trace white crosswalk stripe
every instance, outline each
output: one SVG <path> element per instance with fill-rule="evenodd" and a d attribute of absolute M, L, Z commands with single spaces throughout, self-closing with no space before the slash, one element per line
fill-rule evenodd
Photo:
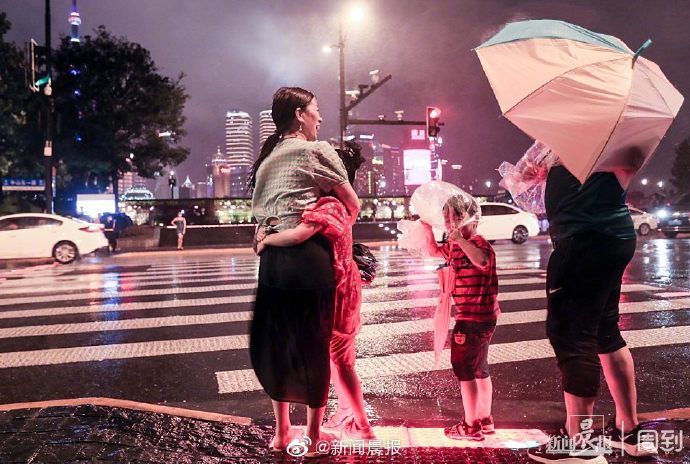
<path fill-rule="evenodd" d="M 186 261 L 157 263 L 149 267 L 121 266 L 115 270 L 96 266 L 84 266 L 71 272 L 61 268 L 42 269 L 38 272 L 18 274 L 0 283 L 0 369 L 18 369 L 39 366 L 56 366 L 133 359 L 234 351 L 246 355 L 249 341 L 246 329 L 251 319 L 259 260 L 254 255 L 224 259 L 209 257 L 193 262 Z M 357 338 L 361 346 L 386 347 L 394 336 L 402 342 L 418 334 L 431 334 L 433 310 L 437 302 L 437 259 L 417 258 L 396 250 L 381 250 L 379 274 L 373 285 L 364 289 L 361 311 L 366 322 Z M 538 254 L 515 254 L 504 250 L 498 254 L 499 300 L 504 308 L 498 326 L 542 324 L 545 319 L 545 270 L 538 266 L 544 262 Z M 399 353 L 393 348 L 380 348 L 375 355 L 357 360 L 357 371 L 364 380 L 434 371 L 433 354 L 425 344 L 414 352 Z M 622 315 L 684 311 L 690 309 L 689 293 L 638 283 L 626 283 L 621 290 L 626 296 L 620 306 Z M 554 355 L 547 340 L 540 338 L 497 343 L 490 347 L 490 359 L 493 364 L 548 358 Z M 668 327 L 655 327 L 624 331 L 624 336 L 632 348 L 690 343 L 690 327 L 676 324 L 670 316 Z M 215 370 L 215 377 L 198 380 L 211 382 L 221 396 L 261 390 L 253 371 L 245 366 Z M 449 354 L 446 350 L 440 369 L 449 369 Z M 187 328 L 201 331 L 195 336 L 187 335 Z M 58 347 L 47 347 L 50 340 L 58 340 Z M 389 314 L 395 314 L 393 321 L 385 321 Z"/>
<path fill-rule="evenodd" d="M 164 309 L 176 307 L 197 307 L 202 306 L 247 303 L 252 303 L 254 299 L 254 294 L 224 297 L 179 299 L 147 302 L 91 304 L 75 306 L 63 306 L 51 308 L 14 310 L 0 311 L 0 319 L 8 319 L 75 314 L 130 311 L 153 309 Z M 438 297 L 399 299 L 407 297 L 410 291 L 432 291 L 438 289 L 438 283 L 432 283 L 417 284 L 400 287 L 388 287 L 376 289 L 364 289 L 363 294 L 362 312 L 375 312 L 396 309 L 435 305 Z M 503 292 L 499 294 L 499 301 L 503 302 L 517 300 L 538 299 L 544 297 L 544 290 L 531 290 L 529 291 Z M 656 290 L 658 288 L 647 285 L 637 284 L 627 284 L 622 287 L 622 293 Z M 228 286 L 214 286 L 209 288 L 208 292 L 212 293 Z M 178 289 L 175 294 L 189 293 L 184 289 Z M 13 301 L 11 298 L 1 301 Z"/>

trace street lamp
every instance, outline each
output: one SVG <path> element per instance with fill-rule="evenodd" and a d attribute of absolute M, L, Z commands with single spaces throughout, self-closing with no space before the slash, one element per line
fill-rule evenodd
<path fill-rule="evenodd" d="M 339 120 L 340 132 L 339 139 L 340 147 L 344 148 L 344 141 L 347 128 L 347 112 L 345 99 L 346 95 L 345 88 L 345 61 L 344 52 L 346 39 L 343 24 L 342 14 L 339 19 L 339 29 L 338 42 L 332 45 L 323 47 L 324 52 L 329 53 L 332 49 L 337 48 L 339 52 Z M 349 11 L 349 18 L 355 22 L 361 21 L 364 17 L 364 9 L 360 6 L 356 6 Z"/>
<path fill-rule="evenodd" d="M 170 171 L 169 176 L 169 180 L 168 180 L 170 188 L 171 194 L 171 199 L 174 199 L 174 189 L 176 185 L 177 182 L 174 171 Z"/>
<path fill-rule="evenodd" d="M 663 188 L 664 182 L 662 181 L 658 181 L 657 185 L 658 185 L 659 188 Z"/>
<path fill-rule="evenodd" d="M 485 183 L 485 184 L 487 188 L 491 188 L 492 182 L 488 180 Z"/>
<path fill-rule="evenodd" d="M 648 184 L 648 180 L 647 178 L 643 178 L 642 180 L 641 178 L 641 183 L 644 187 L 645 186 Z"/>

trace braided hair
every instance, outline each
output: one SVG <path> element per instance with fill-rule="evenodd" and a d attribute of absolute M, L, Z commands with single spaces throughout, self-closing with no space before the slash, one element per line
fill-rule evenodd
<path fill-rule="evenodd" d="M 256 183 L 256 175 L 260 166 L 274 149 L 285 133 L 289 132 L 295 118 L 295 113 L 298 108 L 305 110 L 314 97 L 314 94 L 302 88 L 296 87 L 282 87 L 277 90 L 273 96 L 272 111 L 272 119 L 276 127 L 276 131 L 267 138 L 262 147 L 258 158 L 252 167 L 248 183 L 248 189 L 250 192 L 254 190 Z"/>

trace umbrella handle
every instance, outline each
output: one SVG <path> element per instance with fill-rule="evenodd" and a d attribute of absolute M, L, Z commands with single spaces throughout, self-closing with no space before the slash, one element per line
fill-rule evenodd
<path fill-rule="evenodd" d="M 635 61 L 642 52 L 652 44 L 652 40 L 651 39 L 647 39 L 638 49 L 635 53 L 633 57 L 633 62 Z"/>

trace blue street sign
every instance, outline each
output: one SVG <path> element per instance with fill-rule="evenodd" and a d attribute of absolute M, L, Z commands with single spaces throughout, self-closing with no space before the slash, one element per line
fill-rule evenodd
<path fill-rule="evenodd" d="M 5 191 L 43 191 L 45 188 L 45 184 L 44 179 L 38 178 L 2 178 L 2 189 Z"/>

